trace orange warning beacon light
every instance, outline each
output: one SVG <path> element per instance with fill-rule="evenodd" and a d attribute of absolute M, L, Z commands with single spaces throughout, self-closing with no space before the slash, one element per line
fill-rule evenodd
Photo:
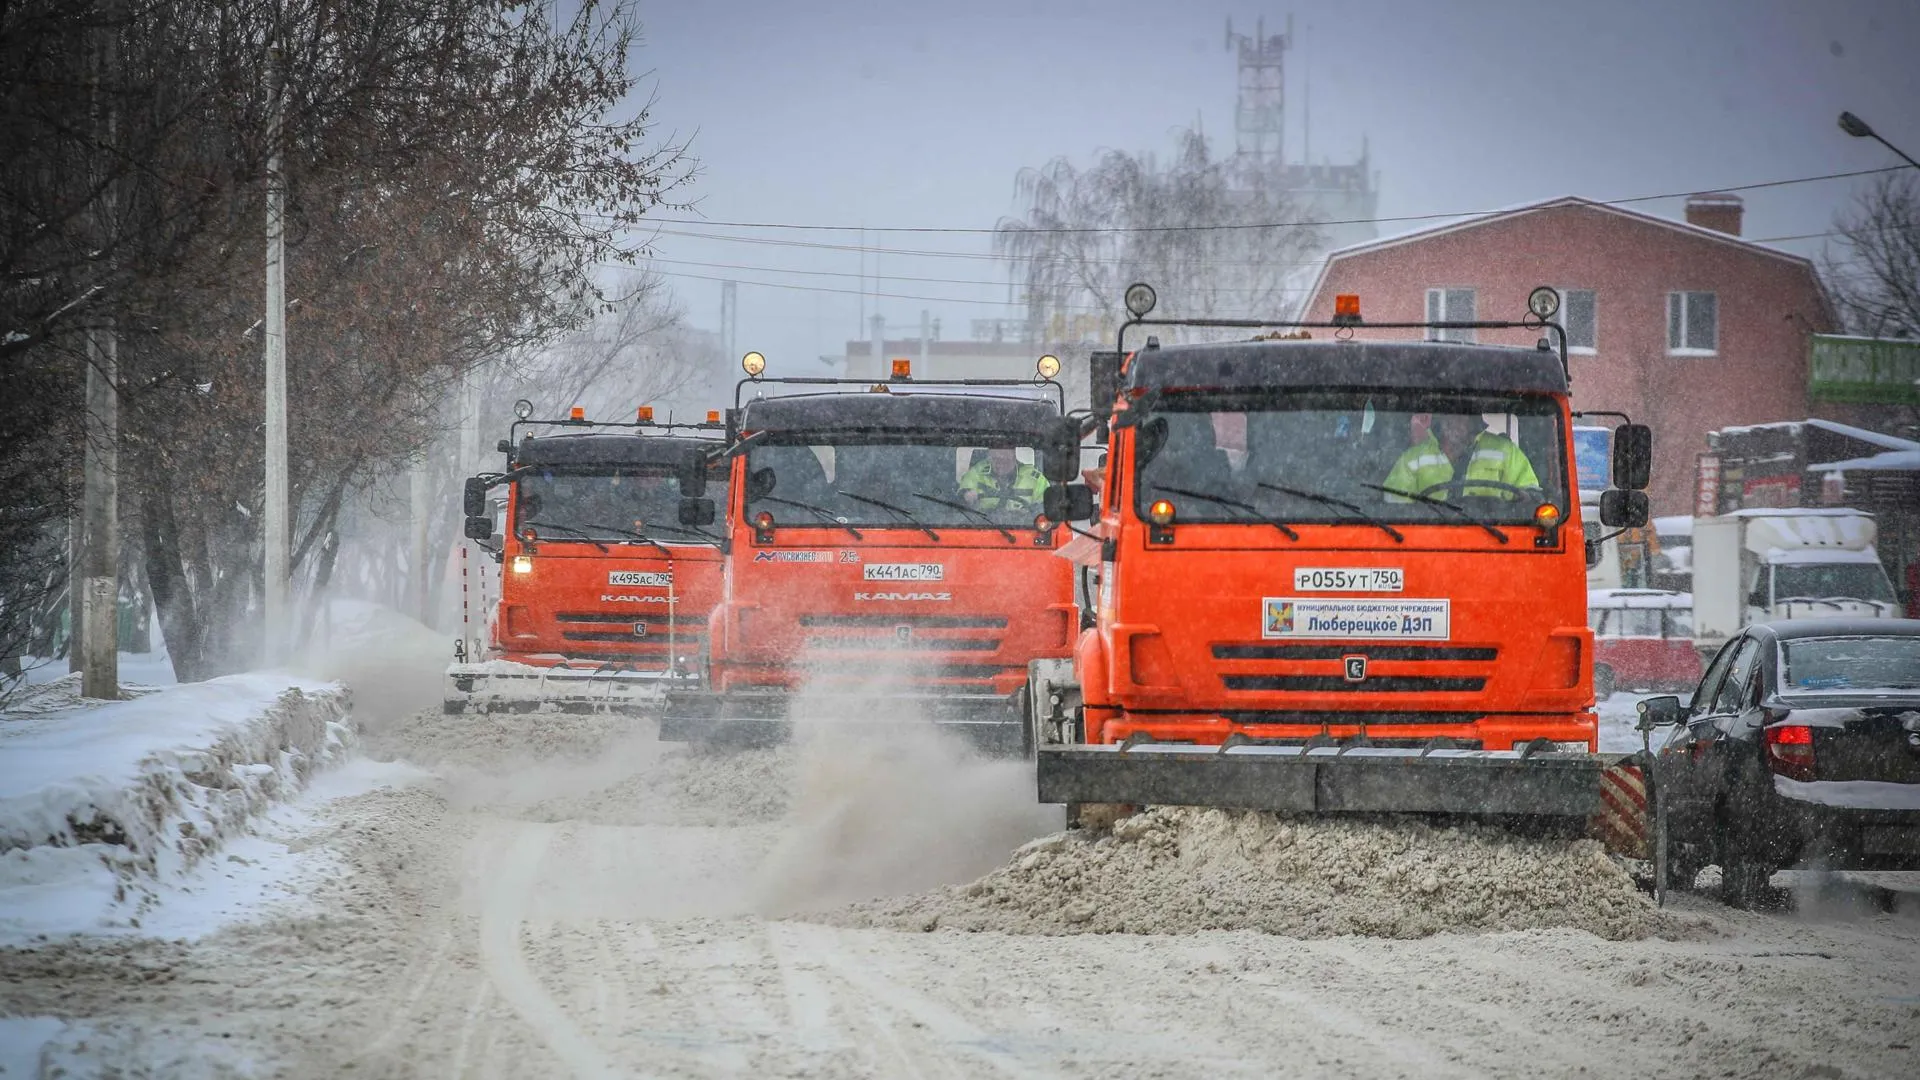
<path fill-rule="evenodd" d="M 652 423 L 654 419 L 654 410 L 652 406 L 648 405 L 643 405 L 638 407 L 637 412 L 637 418 L 639 423 Z"/>
<path fill-rule="evenodd" d="M 571 407 L 569 416 L 570 420 L 577 422 L 584 422 L 586 418 L 584 408 L 578 405 Z"/>
<path fill-rule="evenodd" d="M 895 380 L 906 380 L 912 378 L 911 361 L 905 358 L 896 358 L 891 361 L 891 378 Z"/>
<path fill-rule="evenodd" d="M 721 423 L 721 414 L 720 410 L 708 410 L 706 414 L 706 423 L 713 424 Z"/>
<path fill-rule="evenodd" d="M 1361 322 L 1360 298 L 1357 294 L 1337 294 L 1335 300 L 1333 323 L 1340 325 L 1353 325 Z"/>

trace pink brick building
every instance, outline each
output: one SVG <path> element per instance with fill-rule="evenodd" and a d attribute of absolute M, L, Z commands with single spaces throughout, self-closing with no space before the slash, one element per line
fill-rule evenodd
<path fill-rule="evenodd" d="M 1742 210 L 1737 196 L 1716 195 L 1691 198 L 1684 223 L 1570 196 L 1335 251 L 1318 274 L 1306 311 L 1307 320 L 1330 320 L 1336 294 L 1358 293 L 1367 321 L 1420 321 L 1424 319 L 1520 319 L 1531 288 L 1551 284 L 1564 296 L 1560 319 L 1569 329 L 1575 408 L 1624 412 L 1654 429 L 1656 461 L 1650 494 L 1657 514 L 1691 514 L 1697 460 L 1710 429 L 1808 416 L 1808 334 L 1833 331 L 1838 323 L 1812 264 L 1806 259 L 1739 238 Z M 1529 345 L 1540 335 L 1519 331 L 1480 333 L 1482 342 Z"/>

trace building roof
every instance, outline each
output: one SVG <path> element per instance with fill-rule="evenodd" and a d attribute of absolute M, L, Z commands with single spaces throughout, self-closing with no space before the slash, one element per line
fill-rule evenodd
<path fill-rule="evenodd" d="M 1880 454 L 1834 462 L 1808 466 L 1809 471 L 1920 471 L 1920 448 L 1915 449 L 1886 451 Z"/>
<path fill-rule="evenodd" d="M 1679 220 L 1654 215 L 1575 195 L 1566 195 L 1500 209 L 1439 225 L 1423 226 L 1400 233 L 1347 246 L 1330 252 L 1322 263 L 1309 294 L 1309 307 L 1320 295 L 1326 275 L 1336 261 L 1355 255 L 1370 253 L 1457 232 L 1506 221 L 1537 212 L 1570 207 L 1617 215 L 1644 224 L 1667 229 L 1697 238 L 1736 246 L 1749 252 L 1802 266 L 1819 283 L 1809 259 L 1777 248 Z"/>
<path fill-rule="evenodd" d="M 1812 427 L 1890 450 L 1920 450 L 1920 442 L 1839 422 L 1817 418 L 1810 418 L 1805 420 L 1781 421 L 1757 424 L 1731 426 L 1719 429 L 1721 434 L 1741 435 L 1759 431 L 1777 431 L 1792 435 L 1803 426 Z"/>

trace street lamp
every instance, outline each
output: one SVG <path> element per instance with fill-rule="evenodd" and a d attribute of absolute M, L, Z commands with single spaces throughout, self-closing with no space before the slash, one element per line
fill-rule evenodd
<path fill-rule="evenodd" d="M 1875 139 L 1909 164 L 1920 169 L 1920 163 L 1877 133 L 1864 121 L 1850 112 L 1844 111 L 1839 115 L 1838 122 L 1840 128 L 1850 136 Z"/>

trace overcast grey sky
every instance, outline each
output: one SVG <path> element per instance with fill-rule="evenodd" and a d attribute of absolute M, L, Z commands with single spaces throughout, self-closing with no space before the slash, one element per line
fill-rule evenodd
<path fill-rule="evenodd" d="M 1245 34 L 1262 15 L 1271 34 L 1292 14 L 1297 38 L 1287 71 L 1289 160 L 1301 157 L 1303 89 L 1311 76 L 1311 157 L 1350 162 L 1368 140 L 1385 216 L 1475 211 L 1569 193 L 1604 198 L 1735 185 L 1897 164 L 1876 142 L 1846 137 L 1834 123 L 1842 108 L 1858 112 L 1893 142 L 1920 157 L 1920 0 L 1607 0 L 1603 2 L 1379 0 L 1023 0 L 802 0 L 707 0 L 643 3 L 646 42 L 634 63 L 651 71 L 661 129 L 689 136 L 703 170 L 692 192 L 707 220 L 870 226 L 987 227 L 1012 211 L 1015 173 L 1063 154 L 1083 165 L 1101 148 L 1167 151 L 1175 128 L 1197 122 L 1230 151 L 1236 72 L 1223 38 L 1227 17 Z M 936 299 L 862 298 L 861 253 L 798 244 L 861 245 L 860 234 L 666 225 L 663 230 L 783 241 L 773 244 L 660 234 L 656 262 L 699 326 L 718 325 L 721 277 L 740 280 L 739 348 L 765 351 L 776 371 L 795 371 L 865 335 L 859 315 L 879 309 L 904 337 L 931 308 L 947 338 L 966 337 L 968 319 L 1019 314 L 1005 304 L 1007 272 L 983 236 L 867 235 L 869 246 L 974 256 L 866 255 L 864 290 Z M 1747 193 L 1747 237 L 1823 233 L 1862 180 L 1806 184 Z M 1642 210 L 1678 217 L 1679 201 L 1640 204 Z M 1817 255 L 1820 239 L 1779 245 Z M 1383 235 L 1415 226 L 1387 222 Z"/>

